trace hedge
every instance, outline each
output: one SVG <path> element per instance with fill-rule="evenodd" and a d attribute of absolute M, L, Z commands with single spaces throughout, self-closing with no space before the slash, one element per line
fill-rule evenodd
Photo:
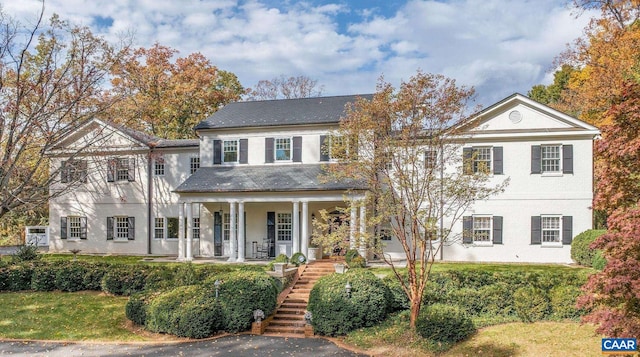
<path fill-rule="evenodd" d="M 343 274 L 333 274 L 320 278 L 311 290 L 307 309 L 312 312 L 312 324 L 316 333 L 331 336 L 342 335 L 359 328 L 373 326 L 386 318 L 389 304 L 387 300 L 390 295 L 389 290 L 385 284 L 371 272 L 361 269 L 355 269 Z M 348 282 L 351 286 L 351 293 L 349 297 L 344 288 Z"/>
<path fill-rule="evenodd" d="M 606 233 L 606 230 L 587 230 L 577 235 L 573 240 L 571 246 L 571 258 L 577 263 L 583 266 L 592 267 L 601 270 L 604 268 L 604 259 L 600 250 L 590 248 L 590 245 L 600 236 Z"/>
<path fill-rule="evenodd" d="M 416 332 L 424 338 L 441 343 L 454 343 L 463 340 L 473 334 L 477 330 L 469 316 L 460 308 L 456 306 L 443 304 L 435 304 L 422 309 L 416 323 Z"/>
<path fill-rule="evenodd" d="M 514 292 L 514 308 L 518 317 L 525 322 L 533 322 L 542 320 L 549 314 L 550 306 L 546 293 L 542 289 L 534 287 L 521 287 Z"/>

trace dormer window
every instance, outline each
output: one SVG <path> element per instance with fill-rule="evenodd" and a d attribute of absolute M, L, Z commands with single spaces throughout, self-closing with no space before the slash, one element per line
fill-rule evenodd
<path fill-rule="evenodd" d="M 223 163 L 238 163 L 238 140 L 223 140 L 223 146 L 222 159 Z"/>
<path fill-rule="evenodd" d="M 291 138 L 275 138 L 275 161 L 291 161 Z"/>

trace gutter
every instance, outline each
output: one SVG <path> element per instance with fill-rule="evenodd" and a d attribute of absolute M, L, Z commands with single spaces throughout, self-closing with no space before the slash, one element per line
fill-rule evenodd
<path fill-rule="evenodd" d="M 147 158 L 148 182 L 148 189 L 147 196 L 148 194 L 147 219 L 148 229 L 147 254 L 150 255 L 152 254 L 152 249 L 151 249 L 153 229 L 152 225 L 153 223 L 152 217 L 153 189 L 153 175 L 152 168 L 153 170 L 152 160 L 153 148 L 151 147 Z"/>

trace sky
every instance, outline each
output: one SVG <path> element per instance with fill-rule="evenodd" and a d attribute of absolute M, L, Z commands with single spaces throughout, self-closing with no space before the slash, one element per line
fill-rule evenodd
<path fill-rule="evenodd" d="M 563 0 L 355 0 L 313 0 L 303 1 L 269 0 L 45 0 L 46 18 L 54 13 L 75 24 L 89 26 L 93 32 L 115 43 L 123 33 L 134 33 L 134 46 L 151 47 L 155 42 L 176 49 L 183 58 L 194 52 L 200 52 L 219 68 L 236 74 L 244 87 L 252 87 L 260 80 L 281 76 L 308 76 L 323 86 L 323 95 L 339 95 L 373 93 L 380 77 L 396 86 L 410 78 L 419 69 L 425 72 L 441 74 L 455 79 L 457 84 L 475 87 L 477 94 L 477 104 L 488 106 L 516 92 L 526 94 L 534 84 L 550 84 L 553 79 L 554 59 L 572 42 L 581 35 L 591 13 L 576 17 L 576 12 Z M 41 5 L 40 0 L 0 0 L 4 12 L 26 24 L 33 23 Z"/>

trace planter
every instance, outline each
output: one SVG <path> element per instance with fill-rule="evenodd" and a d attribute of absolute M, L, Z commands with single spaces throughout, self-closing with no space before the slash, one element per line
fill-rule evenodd
<path fill-rule="evenodd" d="M 309 247 L 307 256 L 309 261 L 314 261 L 318 259 L 318 253 L 320 252 L 320 248 L 313 247 Z"/>
<path fill-rule="evenodd" d="M 275 274 L 284 275 L 285 270 L 287 266 L 287 263 L 274 263 L 273 266 Z"/>
<path fill-rule="evenodd" d="M 339 263 L 335 263 L 334 266 L 335 272 L 341 274 L 345 273 L 346 269 L 346 268 L 345 264 Z"/>

